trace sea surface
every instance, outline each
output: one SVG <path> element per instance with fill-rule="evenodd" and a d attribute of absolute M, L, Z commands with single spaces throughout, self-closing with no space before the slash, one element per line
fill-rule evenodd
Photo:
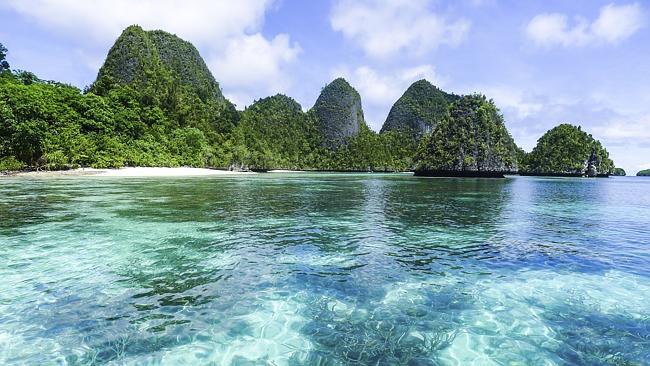
<path fill-rule="evenodd" d="M 516 177 L 501 179 L 460 179 L 418 178 L 403 174 L 299 174 L 186 178 L 112 178 L 108 177 L 46 178 L 0 178 L 0 365 L 577 365 L 650 365 L 650 178 L 579 179 Z"/>

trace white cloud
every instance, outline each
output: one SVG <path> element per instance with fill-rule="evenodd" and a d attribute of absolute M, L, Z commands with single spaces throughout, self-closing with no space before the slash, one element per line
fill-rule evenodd
<path fill-rule="evenodd" d="M 537 99 L 532 96 L 528 95 L 522 90 L 504 86 L 488 86 L 475 88 L 475 90 L 480 90 L 480 93 L 484 94 L 489 98 L 493 99 L 496 105 L 501 109 L 508 109 L 513 112 L 518 119 L 526 118 L 534 114 L 538 113 L 543 110 L 544 105 L 541 100 Z"/>
<path fill-rule="evenodd" d="M 638 170 L 639 164 L 645 163 L 650 153 L 650 145 L 646 142 L 650 140 L 650 113 L 633 113 L 608 106 L 598 99 L 586 98 L 569 98 L 557 95 L 549 96 L 532 91 L 507 85 L 486 85 L 467 89 L 463 92 L 481 91 L 494 100 L 503 113 L 508 127 L 518 145 L 528 151 L 532 150 L 539 138 L 548 130 L 561 123 L 569 123 L 580 126 L 604 144 L 616 164 L 630 172 Z"/>
<path fill-rule="evenodd" d="M 420 79 L 426 79 L 438 87 L 445 85 L 445 80 L 436 74 L 434 67 L 431 65 L 425 64 L 413 67 L 391 70 L 384 72 L 380 72 L 368 66 L 362 66 L 352 69 L 345 67 L 340 67 L 332 72 L 332 77 L 344 77 L 361 94 L 366 120 L 371 128 L 379 130 L 385 120 L 390 109 L 394 103 L 404 92 L 410 84 Z"/>
<path fill-rule="evenodd" d="M 594 130 L 598 135 L 608 139 L 617 141 L 626 140 L 650 139 L 650 115 L 645 116 L 638 116 L 634 117 L 626 116 L 618 116 L 595 128 Z"/>
<path fill-rule="evenodd" d="M 333 7 L 330 18 L 330 22 L 333 29 L 342 33 L 345 37 L 354 41 L 370 56 L 380 58 L 393 56 L 402 51 L 421 54 L 436 48 L 440 45 L 457 45 L 463 41 L 470 29 L 470 22 L 465 19 L 450 20 L 446 17 L 431 11 L 431 0 L 339 0 Z"/>
<path fill-rule="evenodd" d="M 59 33 L 77 43 L 77 54 L 89 69 L 96 71 L 103 60 L 110 45 L 128 25 L 137 24 L 146 29 L 163 29 L 193 43 L 200 49 L 216 79 L 220 81 L 226 95 L 231 95 L 239 106 L 248 104 L 261 93 L 283 91 L 291 79 L 286 67 L 295 60 L 301 48 L 297 43 L 291 44 L 289 35 L 281 34 L 267 40 L 259 31 L 263 23 L 265 14 L 274 0 L 137 0 L 100 0 L 88 1 L 66 0 L 6 0 L 0 7 L 7 7 L 45 28 Z"/>
<path fill-rule="evenodd" d="M 99 0 L 89 1 L 67 0 L 7 0 L 4 5 L 33 20 L 39 24 L 81 40 L 113 41 L 127 25 L 138 24 L 147 29 L 163 29 L 195 42 L 218 43 L 232 37 L 256 30 L 263 22 L 265 11 L 271 4 L 270 0 L 213 1 L 209 0 Z"/>
<path fill-rule="evenodd" d="M 242 106 L 250 103 L 254 97 L 259 97 L 286 91 L 291 82 L 288 65 L 295 61 L 302 48 L 296 43 L 291 43 L 288 34 L 279 34 L 270 41 L 258 33 L 253 35 L 232 39 L 228 43 L 224 52 L 209 63 L 217 79 L 224 84 L 239 91 L 239 95 L 233 95 L 237 105 Z"/>
<path fill-rule="evenodd" d="M 555 13 L 546 13 L 535 16 L 528 24 L 526 28 L 526 35 L 535 43 L 542 46 L 582 46 L 592 44 L 617 43 L 630 37 L 645 25 L 645 12 L 639 3 L 624 5 L 618 5 L 610 4 L 602 7 L 598 17 L 592 23 L 582 16 L 576 16 L 571 23 L 567 14 Z"/>

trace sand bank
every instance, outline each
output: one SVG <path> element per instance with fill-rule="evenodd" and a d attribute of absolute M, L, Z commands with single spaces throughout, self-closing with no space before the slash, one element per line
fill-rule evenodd
<path fill-rule="evenodd" d="M 248 172 L 238 172 L 201 168 L 179 167 L 170 168 L 168 167 L 129 167 L 117 169 L 103 169 L 83 168 L 61 171 L 43 171 L 21 172 L 13 174 L 11 176 L 42 177 L 79 176 L 125 177 L 174 177 L 197 176 L 237 175 L 248 174 L 256 174 Z"/>

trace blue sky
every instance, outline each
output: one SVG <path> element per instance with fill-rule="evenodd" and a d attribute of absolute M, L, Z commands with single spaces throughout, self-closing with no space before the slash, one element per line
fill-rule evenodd
<path fill-rule="evenodd" d="M 323 86 L 337 76 L 344 76 L 360 92 L 368 124 L 376 131 L 380 128 L 392 104 L 414 80 L 425 78 L 447 91 L 460 94 L 480 92 L 494 99 L 504 114 L 508 127 L 519 145 L 528 151 L 546 130 L 561 122 L 579 124 L 605 144 L 616 163 L 631 173 L 650 166 L 650 1 L 619 1 L 579 0 L 570 1 L 424 0 L 240 0 L 236 1 L 168 0 L 103 0 L 85 1 L 63 0 L 0 0 L 0 41 L 10 50 L 8 58 L 13 68 L 33 71 L 42 78 L 63 81 L 81 87 L 92 83 L 108 50 L 123 28 L 138 23 L 146 29 L 164 29 L 192 42 L 198 47 L 226 95 L 241 108 L 262 97 L 281 92 L 293 97 L 306 109 L 312 106 Z"/>

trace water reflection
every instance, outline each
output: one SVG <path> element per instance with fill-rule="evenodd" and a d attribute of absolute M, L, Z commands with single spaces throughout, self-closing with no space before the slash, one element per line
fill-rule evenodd
<path fill-rule="evenodd" d="M 4 250 L 0 256 L 0 363 L 137 364 L 481 364 L 554 362 L 558 364 L 648 363 L 650 309 L 641 294 L 650 291 L 650 260 L 646 229 L 650 222 L 650 184 L 613 180 L 511 178 L 506 180 L 422 179 L 397 175 L 343 175 L 309 174 L 224 178 L 176 179 L 77 179 L 26 181 L 11 179 L 0 187 L 0 237 Z"/>

